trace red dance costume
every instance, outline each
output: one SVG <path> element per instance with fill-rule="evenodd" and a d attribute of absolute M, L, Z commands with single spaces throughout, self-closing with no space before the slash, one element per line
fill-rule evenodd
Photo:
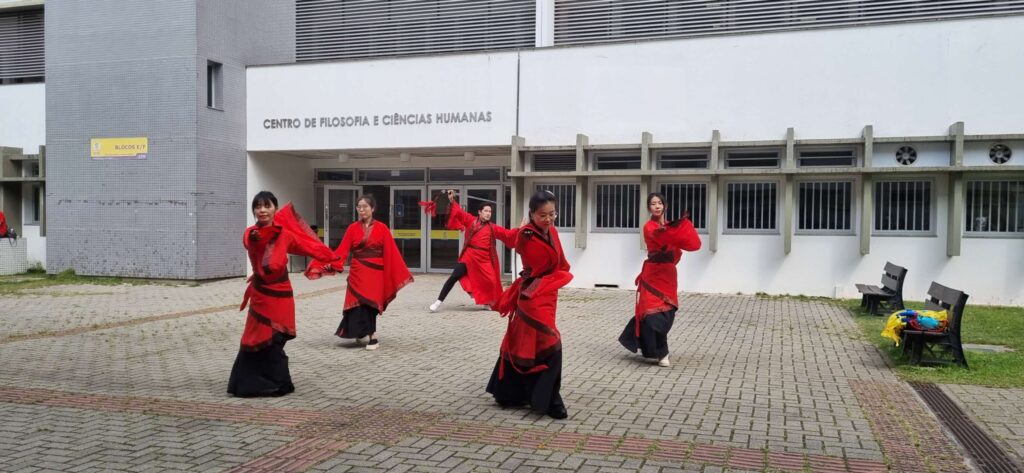
<path fill-rule="evenodd" d="M 552 226 L 547 237 L 534 224 L 530 223 L 518 229 L 497 231 L 496 237 L 515 249 L 522 259 L 523 269 L 518 279 L 504 292 L 495 308 L 504 316 L 509 316 L 508 327 L 501 345 L 500 356 L 487 389 L 501 405 L 529 405 L 537 412 L 548 413 L 560 408 L 564 415 L 564 406 L 559 393 L 562 355 L 560 334 L 556 326 L 557 294 L 573 277 L 563 253 L 557 230 Z"/>
<path fill-rule="evenodd" d="M 316 236 L 288 203 L 276 213 L 272 224 L 264 226 L 249 226 L 243 235 L 243 244 L 247 251 L 253 273 L 248 280 L 248 284 L 240 310 L 248 309 L 245 327 L 241 339 L 241 347 L 229 380 L 228 392 L 238 396 L 281 395 L 294 391 L 283 349 L 285 342 L 296 337 L 295 304 L 288 273 L 288 253 L 311 257 L 326 264 L 338 258 Z"/>
<path fill-rule="evenodd" d="M 384 223 L 374 220 L 370 231 L 366 232 L 362 223 L 358 221 L 351 224 L 347 229 L 342 241 L 333 252 L 341 261 L 326 266 L 318 261 L 312 262 L 306 270 L 306 277 L 314 279 L 340 271 L 346 259 L 352 255 L 343 310 L 346 316 L 359 314 L 360 319 L 372 318 L 368 320 L 359 320 L 360 328 L 355 328 L 344 319 L 336 334 L 344 338 L 361 338 L 375 332 L 375 316 L 385 311 L 390 302 L 394 300 L 399 290 L 414 280 L 398 250 L 390 230 Z"/>
<path fill-rule="evenodd" d="M 639 347 L 647 358 L 661 358 L 667 355 L 667 345 L 657 341 L 656 346 L 648 346 L 642 334 L 646 319 L 651 316 L 660 315 L 668 318 L 667 327 L 662 327 L 663 321 L 657 321 L 654 331 L 658 332 L 656 338 L 666 338 L 675 312 L 678 308 L 678 284 L 677 267 L 683 251 L 697 251 L 701 246 L 701 242 L 692 223 L 688 218 L 664 225 L 654 220 L 647 221 L 643 230 L 648 253 L 641 272 L 634 282 L 638 286 L 634 318 L 623 333 L 620 339 L 627 348 L 636 351 L 636 341 L 631 347 L 625 340 L 631 331 L 633 340 L 640 339 Z"/>
<path fill-rule="evenodd" d="M 446 226 L 451 230 L 460 230 L 465 232 L 465 244 L 458 261 L 466 265 L 466 276 L 459 279 L 462 288 L 473 297 L 476 304 L 493 306 L 501 295 L 503 289 L 500 277 L 501 273 L 496 246 L 497 233 L 507 234 L 508 230 L 491 222 L 481 223 L 480 219 L 468 213 L 460 207 L 458 203 L 453 201 L 450 207 L 450 215 Z"/>

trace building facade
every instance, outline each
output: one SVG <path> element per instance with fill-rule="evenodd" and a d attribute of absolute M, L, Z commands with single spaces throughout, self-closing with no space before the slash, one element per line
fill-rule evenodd
<path fill-rule="evenodd" d="M 249 219 L 248 198 L 264 188 L 295 204 L 333 246 L 354 216 L 355 196 L 371 192 L 379 202 L 378 217 L 390 225 L 409 266 L 418 271 L 449 271 L 459 251 L 458 234 L 443 229 L 446 207 L 432 219 L 416 205 L 454 187 L 472 208 L 483 200 L 497 204 L 499 224 L 519 223 L 528 195 L 540 188 L 559 196 L 559 225 L 578 287 L 631 287 L 645 254 L 640 235 L 647 192 L 662 191 L 674 216 L 687 209 L 701 233 L 704 249 L 684 257 L 679 278 L 684 291 L 855 296 L 854 282 L 876 282 L 887 260 L 909 268 L 905 297 L 917 300 L 933 280 L 967 291 L 977 303 L 1024 305 L 1024 94 L 1016 83 L 1024 69 L 1024 2 L 837 2 L 606 2 L 579 0 L 447 2 L 298 0 L 293 2 L 169 1 L 154 3 L 46 1 L 6 2 L 1 19 L 45 8 L 45 81 L 0 85 L 0 116 L 10 120 L 9 105 L 46 121 L 17 120 L 23 130 L 0 137 L 25 150 L 45 143 L 45 264 L 50 272 L 73 268 L 80 273 L 201 280 L 245 273 L 245 261 L 237 238 Z M 97 159 L 89 155 L 92 140 L 146 137 L 148 150 L 143 159 Z M 518 268 L 506 250 L 501 261 L 509 274 Z M 31 142 L 43 129 L 45 142 Z"/>

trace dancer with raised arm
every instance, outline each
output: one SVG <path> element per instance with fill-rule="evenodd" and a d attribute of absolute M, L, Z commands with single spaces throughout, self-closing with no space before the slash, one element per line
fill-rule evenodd
<path fill-rule="evenodd" d="M 697 251 L 702 245 L 687 211 L 679 221 L 666 222 L 666 207 L 661 193 L 651 193 L 646 201 L 652 218 L 644 225 L 643 232 L 648 252 L 641 271 L 635 282 L 637 286 L 635 313 L 619 337 L 620 344 L 632 352 L 640 351 L 644 358 L 658 360 L 659 366 L 670 367 L 667 335 L 672 326 L 678 306 L 677 267 L 683 251 Z"/>
<path fill-rule="evenodd" d="M 501 275 L 496 245 L 496 233 L 506 230 L 492 222 L 494 211 L 494 205 L 487 201 L 477 207 L 477 215 L 474 216 L 462 209 L 455 197 L 454 190 L 448 190 L 447 195 L 450 202 L 450 213 L 447 225 L 448 230 L 464 230 L 465 238 L 463 250 L 451 275 L 442 287 L 437 299 L 430 307 L 431 313 L 438 310 L 456 282 L 460 283 L 465 292 L 472 296 L 476 304 L 488 307 L 493 306 L 502 292 Z"/>
<path fill-rule="evenodd" d="M 518 279 L 502 294 L 495 308 L 510 320 L 501 345 L 499 358 L 493 371 L 487 389 L 499 404 L 507 407 L 528 405 L 536 412 L 546 414 L 556 419 L 563 419 L 569 416 L 560 394 L 562 366 L 562 348 L 560 334 L 556 324 L 558 290 L 572 279 L 569 265 L 564 256 L 558 234 L 554 224 L 557 214 L 555 195 L 548 191 L 538 191 L 530 199 L 528 217 L 518 229 L 496 231 L 496 238 L 514 248 L 522 259 L 523 269 Z"/>

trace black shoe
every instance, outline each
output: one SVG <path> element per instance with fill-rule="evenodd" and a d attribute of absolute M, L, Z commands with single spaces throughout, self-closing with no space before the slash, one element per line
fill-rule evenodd
<path fill-rule="evenodd" d="M 553 406 L 549 409 L 548 414 L 549 416 L 555 419 L 567 419 L 568 415 L 566 408 L 563 406 Z"/>

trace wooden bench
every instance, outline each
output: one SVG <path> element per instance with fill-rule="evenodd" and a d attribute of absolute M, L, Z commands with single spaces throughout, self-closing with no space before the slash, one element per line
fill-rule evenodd
<path fill-rule="evenodd" d="M 952 355 L 952 362 L 966 368 L 967 364 L 961 341 L 961 331 L 963 314 L 966 303 L 969 296 L 962 291 L 952 289 L 932 281 L 925 304 L 926 310 L 948 310 L 948 325 L 946 331 L 938 332 L 904 329 L 901 335 L 905 354 L 909 352 L 911 357 L 910 363 L 914 365 L 922 364 L 922 353 L 926 347 L 931 357 L 926 363 L 933 364 L 949 364 L 950 362 L 939 359 L 934 347 L 941 347 L 942 353 Z"/>
<path fill-rule="evenodd" d="M 861 306 L 866 308 L 871 313 L 875 315 L 883 315 L 879 310 L 884 308 L 887 312 L 893 312 L 904 309 L 903 294 L 903 287 L 907 272 L 906 268 L 887 262 L 885 266 L 880 286 L 861 284 L 855 284 L 862 297 Z"/>

